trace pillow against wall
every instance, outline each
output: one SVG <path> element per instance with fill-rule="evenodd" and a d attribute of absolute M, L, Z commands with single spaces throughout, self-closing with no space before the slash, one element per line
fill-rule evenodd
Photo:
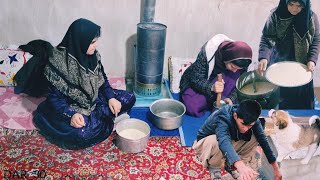
<path fill-rule="evenodd" d="M 7 45 L 0 45 L 0 86 L 14 86 L 13 78 L 14 76 L 20 69 L 32 56 L 30 53 L 22 51 L 15 45 L 5 46 Z"/>
<path fill-rule="evenodd" d="M 178 93 L 180 92 L 180 88 L 179 87 L 181 77 L 183 73 L 196 59 L 197 58 L 188 58 L 174 57 L 170 56 L 168 60 L 169 73 L 170 87 L 170 91 L 174 93 Z"/>

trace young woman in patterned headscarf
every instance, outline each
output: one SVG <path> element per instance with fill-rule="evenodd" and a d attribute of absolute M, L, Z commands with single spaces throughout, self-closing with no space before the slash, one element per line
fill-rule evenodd
<path fill-rule="evenodd" d="M 236 90 L 236 81 L 242 73 L 246 72 L 248 67 L 252 60 L 252 50 L 249 45 L 244 42 L 239 41 L 235 41 L 222 34 L 217 34 L 206 43 L 205 43 L 201 49 L 195 62 L 184 71 L 180 83 L 181 101 L 186 105 L 186 113 L 193 116 L 199 117 L 203 116 L 205 111 L 212 109 L 213 103 L 216 99 L 218 93 L 222 93 L 222 100 L 229 104 L 233 104 L 237 101 Z M 223 82 L 217 82 L 217 74 L 222 74 Z"/>
<path fill-rule="evenodd" d="M 113 120 L 119 115 L 130 110 L 135 102 L 135 96 L 131 93 L 126 91 L 113 89 L 110 85 L 102 65 L 100 55 L 96 49 L 98 38 L 100 35 L 100 26 L 86 19 L 78 19 L 71 24 L 65 36 L 62 41 L 53 51 L 53 56 L 49 58 L 49 62 L 45 69 L 45 76 L 50 84 L 47 99 L 38 106 L 33 121 L 38 130 L 46 139 L 62 148 L 69 149 L 82 149 L 96 144 L 104 140 L 111 134 L 114 124 Z"/>
<path fill-rule="evenodd" d="M 278 7 L 272 12 L 265 24 L 262 34 L 259 50 L 259 65 L 258 70 L 262 76 L 267 67 L 267 66 L 277 62 L 286 61 L 295 61 L 307 65 L 308 71 L 314 71 L 316 63 L 317 62 L 320 49 L 320 44 L 319 23 L 317 15 L 311 10 L 310 0 L 280 0 Z M 314 109 L 314 98 L 313 81 L 303 86 L 290 88 L 280 87 L 280 93 L 281 101 L 279 107 L 281 109 Z M 298 97 L 304 97 L 302 98 L 296 98 Z"/>

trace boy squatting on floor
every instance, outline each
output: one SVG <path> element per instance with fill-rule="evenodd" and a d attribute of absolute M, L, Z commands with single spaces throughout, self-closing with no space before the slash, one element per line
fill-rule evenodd
<path fill-rule="evenodd" d="M 208 168 L 211 174 L 211 179 L 221 179 L 221 175 L 220 171 L 222 167 L 226 166 L 225 169 L 229 171 L 234 178 L 240 180 L 249 180 L 257 178 L 259 175 L 257 171 L 257 163 L 251 162 L 255 160 L 255 153 L 257 145 L 259 144 L 263 150 L 269 162 L 272 166 L 274 170 L 274 179 L 277 180 L 282 179 L 282 175 L 276 162 L 276 158 L 269 144 L 263 129 L 261 123 L 258 119 L 261 113 L 261 107 L 259 103 L 253 100 L 246 100 L 236 105 L 227 105 L 216 111 L 211 114 L 199 130 L 197 135 L 197 139 L 194 143 L 192 148 L 194 149 L 204 167 Z"/>

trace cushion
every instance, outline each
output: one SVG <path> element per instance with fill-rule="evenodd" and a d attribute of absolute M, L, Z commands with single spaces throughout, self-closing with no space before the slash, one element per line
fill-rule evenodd
<path fill-rule="evenodd" d="M 33 112 L 37 107 L 45 98 L 37 98 L 29 96 L 25 94 L 19 94 L 19 95 L 14 93 L 14 87 L 0 87 L 0 127 L 5 127 L 11 129 L 20 129 L 31 130 L 35 129 L 35 128 L 32 121 L 33 117 Z"/>
<path fill-rule="evenodd" d="M 0 45 L 0 86 L 13 86 L 16 84 L 13 82 L 13 78 L 15 75 L 20 69 L 32 56 L 30 53 L 22 51 L 17 46 L 11 45 L 13 46 L 8 46 Z"/>
<path fill-rule="evenodd" d="M 174 93 L 179 93 L 180 91 L 179 86 L 181 77 L 183 73 L 196 59 L 197 58 L 188 58 L 174 57 L 170 56 L 168 60 L 169 75 L 170 85 L 170 91 Z"/>

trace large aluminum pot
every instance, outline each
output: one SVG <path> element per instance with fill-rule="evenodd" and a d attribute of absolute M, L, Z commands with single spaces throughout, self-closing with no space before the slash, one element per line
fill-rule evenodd
<path fill-rule="evenodd" d="M 122 151 L 126 152 L 137 153 L 142 151 L 146 149 L 147 145 L 150 135 L 150 126 L 145 122 L 141 120 L 132 118 L 130 119 L 126 119 L 119 122 L 116 126 L 116 134 L 117 132 L 116 141 L 116 146 Z"/>
<path fill-rule="evenodd" d="M 161 99 L 154 101 L 150 106 L 150 121 L 157 127 L 161 129 L 168 130 L 170 130 L 178 128 L 182 125 L 182 117 L 185 113 L 186 112 L 186 108 L 184 104 L 179 101 L 172 99 Z"/>
<path fill-rule="evenodd" d="M 279 102 L 280 98 L 280 88 L 277 86 L 271 83 L 264 77 L 259 75 L 254 71 L 255 72 L 246 72 L 241 75 L 236 82 L 236 85 L 238 101 L 240 102 L 247 99 L 255 100 L 260 103 L 263 109 L 278 109 Z M 256 92 L 254 92 L 254 87 L 256 87 Z"/>

